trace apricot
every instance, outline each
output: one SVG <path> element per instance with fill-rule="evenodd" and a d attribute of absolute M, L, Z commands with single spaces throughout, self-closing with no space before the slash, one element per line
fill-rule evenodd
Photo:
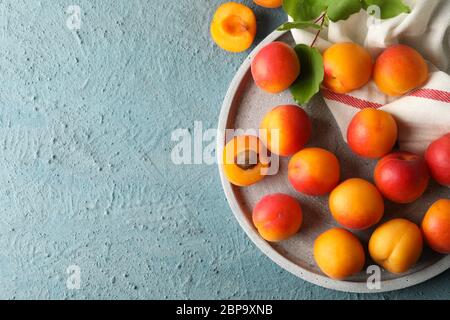
<path fill-rule="evenodd" d="M 288 178 L 293 187 L 299 192 L 309 195 L 323 195 L 329 193 L 336 187 L 339 182 L 340 176 L 340 166 L 337 157 L 329 151 L 319 148 L 306 148 L 296 153 L 290 160 L 288 167 Z"/>
<path fill-rule="evenodd" d="M 302 210 L 300 205 L 295 198 L 285 194 L 278 193 L 265 196 L 255 205 L 252 216 L 254 224 L 261 236 L 266 240 L 272 242 L 278 242 L 289 238 L 299 231 L 303 218 Z"/>
<path fill-rule="evenodd" d="M 415 224 L 405 219 L 393 219 L 379 226 L 373 233 L 369 241 L 369 252 L 373 260 L 385 269 L 392 273 L 402 273 L 407 271 L 417 262 L 421 255 L 423 246 L 423 239 L 419 227 Z"/>
<path fill-rule="evenodd" d="M 390 200 L 397 203 L 410 203 L 418 199 L 424 192 L 428 186 L 429 176 L 427 165 L 422 157 L 408 152 L 396 152 L 383 157 L 377 164 L 374 173 L 375 184 L 383 195 Z"/>
<path fill-rule="evenodd" d="M 347 137 L 348 145 L 354 153 L 366 158 L 379 158 L 389 153 L 395 145 L 398 135 L 398 128 L 393 116 L 384 111 L 370 108 L 360 110 L 352 119 L 347 130 Z"/>
<path fill-rule="evenodd" d="M 239 186 L 249 186 L 263 179 L 265 175 L 264 173 L 270 164 L 267 157 L 267 153 L 263 144 L 256 136 L 237 136 L 228 142 L 225 147 L 223 153 L 223 167 L 226 178 L 233 184 Z"/>
<path fill-rule="evenodd" d="M 270 93 L 278 93 L 288 89 L 300 74 L 300 61 L 294 49 L 284 42 L 272 42 L 261 49 L 256 55 L 252 61 L 251 66 L 251 72 L 256 85 L 261 88 L 261 89 Z"/>
<path fill-rule="evenodd" d="M 256 33 L 256 17 L 251 9 L 244 5 L 233 2 L 228 2 L 219 6 L 213 17 L 210 29 L 211 36 L 215 43 L 224 50 L 234 52 L 241 52 L 247 50 L 253 43 Z"/>
<path fill-rule="evenodd" d="M 434 250 L 440 253 L 446 254 L 450 254 L 450 199 L 440 199 L 433 204 L 428 210 L 423 219 L 422 224 L 422 228 L 423 234 L 429 246 Z"/>
<path fill-rule="evenodd" d="M 263 132 L 260 137 L 261 139 L 271 152 L 283 156 L 288 156 L 292 155 L 304 147 L 311 135 L 312 129 L 312 125 L 308 115 L 303 109 L 295 105 L 282 105 L 276 107 L 266 114 L 261 123 L 260 128 Z"/>
<path fill-rule="evenodd" d="M 422 85 L 428 80 L 428 67 L 423 57 L 414 49 L 405 45 L 395 45 L 386 49 L 376 60 L 374 68 L 374 80 L 380 91 L 390 96 L 401 96 Z"/>
<path fill-rule="evenodd" d="M 432 177 L 441 185 L 450 187 L 450 132 L 440 138 L 432 142 L 427 149 L 425 154 L 425 158 L 431 173 Z"/>
<path fill-rule="evenodd" d="M 377 188 L 368 181 L 358 178 L 352 178 L 343 182 L 332 191 L 329 198 L 329 207 L 332 214 L 336 221 L 347 228 L 352 229 L 361 230 L 366 229 L 374 225 L 380 221 L 384 213 L 384 204 L 383 199 Z"/>
<path fill-rule="evenodd" d="M 283 3 L 283 0 L 253 0 L 256 4 L 266 8 L 276 8 L 280 7 Z"/>
<path fill-rule="evenodd" d="M 325 274 L 331 278 L 341 280 L 361 271 L 363 269 L 365 262 L 365 255 L 363 247 L 357 237 L 347 230 L 340 228 L 333 228 L 321 234 L 314 242 L 314 259 L 319 267 Z"/>
<path fill-rule="evenodd" d="M 324 73 L 324 79 L 323 84 L 332 91 L 338 93 L 347 93 L 363 86 L 371 79 L 373 64 L 371 56 L 367 50 L 355 43 L 345 42 L 335 44 L 330 47 L 323 53 Z"/>

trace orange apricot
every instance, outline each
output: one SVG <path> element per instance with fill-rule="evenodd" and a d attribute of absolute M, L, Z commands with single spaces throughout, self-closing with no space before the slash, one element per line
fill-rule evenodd
<path fill-rule="evenodd" d="M 367 158 L 379 158 L 389 153 L 395 145 L 398 135 L 398 128 L 393 116 L 384 111 L 371 108 L 366 108 L 357 113 L 353 118 L 350 123 L 347 130 L 347 142 L 352 151 L 361 156 Z"/>
<path fill-rule="evenodd" d="M 398 96 L 403 95 L 425 83 L 428 78 L 428 67 L 423 57 L 414 49 L 405 45 L 395 45 L 386 49 L 376 60 L 374 70 L 374 80 L 380 91 L 390 96 Z"/>
<path fill-rule="evenodd" d="M 370 80 L 373 66 L 372 58 L 367 50 L 355 43 L 346 42 L 342 43 L 338 43 L 333 45 L 323 53 L 324 73 L 324 79 L 323 84 L 332 91 L 338 93 L 347 93 L 363 86 Z"/>
<path fill-rule="evenodd" d="M 256 4 L 266 8 L 276 8 L 280 7 L 283 3 L 283 0 L 253 0 Z"/>
<path fill-rule="evenodd" d="M 428 210 L 423 219 L 422 224 L 422 230 L 427 243 L 434 250 L 440 253 L 446 254 L 450 254 L 450 199 L 440 199 L 433 204 Z"/>
<path fill-rule="evenodd" d="M 248 186 L 258 182 L 264 178 L 266 170 L 270 164 L 267 157 L 267 153 L 265 147 L 257 137 L 248 135 L 246 136 L 239 136 L 235 137 L 226 144 L 223 153 L 223 167 L 226 178 L 233 184 L 239 186 Z"/>
<path fill-rule="evenodd" d="M 361 271 L 363 269 L 365 262 L 365 255 L 363 247 L 359 239 L 350 232 L 341 228 L 333 228 L 321 234 L 314 242 L 314 259 L 319 267 L 325 274 L 331 278 L 341 280 Z"/>
<path fill-rule="evenodd" d="M 352 178 L 343 182 L 332 191 L 329 198 L 329 207 L 332 214 L 336 221 L 345 227 L 351 229 L 361 230 L 366 229 L 374 225 L 380 221 L 384 213 L 384 201 L 378 189 L 372 184 L 365 180 L 357 178 Z"/>
<path fill-rule="evenodd" d="M 251 65 L 251 72 L 256 85 L 261 88 L 261 89 L 270 93 L 278 93 L 288 89 L 300 74 L 300 62 L 294 49 L 285 43 L 276 41 L 267 45 L 260 50 L 253 59 Z"/>
<path fill-rule="evenodd" d="M 241 52 L 247 50 L 253 43 L 256 33 L 256 18 L 252 10 L 246 6 L 235 2 L 229 2 L 221 5 L 215 13 L 211 25 L 210 30 L 212 38 L 218 46 L 227 51 L 236 52 Z"/>
<path fill-rule="evenodd" d="M 303 218 L 301 206 L 296 199 L 288 195 L 279 193 L 265 196 L 255 206 L 252 216 L 254 224 L 261 236 L 267 241 L 276 242 L 284 240 L 289 238 L 299 231 Z"/>
<path fill-rule="evenodd" d="M 293 187 L 299 192 L 309 195 L 323 195 L 329 193 L 336 187 L 339 182 L 340 176 L 340 166 L 337 157 L 329 151 L 319 148 L 306 148 L 296 153 L 290 160 L 288 167 L 288 178 Z"/>
<path fill-rule="evenodd" d="M 282 105 L 277 107 L 276 107 L 266 114 L 261 123 L 260 128 L 263 132 L 260 137 L 261 139 L 271 152 L 283 156 L 288 156 L 292 155 L 304 147 L 311 135 L 312 129 L 312 125 L 308 115 L 303 109 L 295 105 Z"/>
<path fill-rule="evenodd" d="M 422 252 L 423 244 L 423 239 L 419 227 L 415 224 L 405 219 L 393 219 L 379 226 L 373 233 L 369 241 L 369 253 L 374 261 L 388 271 L 394 273 L 403 273 L 410 269 L 418 260 Z"/>

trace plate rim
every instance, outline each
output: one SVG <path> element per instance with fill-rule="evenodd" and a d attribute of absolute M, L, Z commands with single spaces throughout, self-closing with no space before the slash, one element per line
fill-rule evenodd
<path fill-rule="evenodd" d="M 239 68 L 232 80 L 229 86 L 220 111 L 218 125 L 218 132 L 216 144 L 217 156 L 217 161 L 222 187 L 230 207 L 234 215 L 240 226 L 251 240 L 261 252 L 283 269 L 302 279 L 318 286 L 342 292 L 357 293 L 378 293 L 404 289 L 426 281 L 442 273 L 450 268 L 450 255 L 445 256 L 434 264 L 418 271 L 395 279 L 382 280 L 380 289 L 369 289 L 366 283 L 361 282 L 343 281 L 335 280 L 319 274 L 310 271 L 296 264 L 275 250 L 269 243 L 262 239 L 249 222 L 241 208 L 237 199 L 232 185 L 225 177 L 221 163 L 225 141 L 225 135 L 223 134 L 227 128 L 229 114 L 237 91 L 242 81 L 250 68 L 252 58 L 263 46 L 276 40 L 290 31 L 279 31 L 275 30 L 260 42 L 249 54 Z"/>

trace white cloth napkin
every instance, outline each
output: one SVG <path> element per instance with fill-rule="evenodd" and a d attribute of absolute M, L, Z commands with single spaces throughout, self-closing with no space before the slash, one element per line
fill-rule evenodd
<path fill-rule="evenodd" d="M 358 43 L 367 48 L 374 58 L 385 48 L 397 43 L 406 44 L 416 49 L 429 61 L 430 73 L 430 79 L 424 86 L 401 97 L 393 98 L 385 95 L 379 91 L 373 81 L 362 88 L 347 94 L 337 94 L 323 88 L 322 93 L 325 100 L 336 120 L 345 140 L 348 125 L 354 114 L 363 108 L 371 107 L 381 109 L 391 113 L 396 119 L 399 126 L 399 143 L 402 150 L 421 154 L 425 151 L 429 143 L 450 131 L 450 0 L 404 0 L 404 3 L 409 5 L 412 11 L 387 20 L 374 19 L 363 10 L 353 15 L 347 20 L 335 23 L 331 22 L 328 28 L 322 31 L 316 46 L 319 50 L 323 51 L 333 43 L 349 41 Z M 310 45 L 316 35 L 306 30 L 293 29 L 292 34 L 296 42 Z"/>

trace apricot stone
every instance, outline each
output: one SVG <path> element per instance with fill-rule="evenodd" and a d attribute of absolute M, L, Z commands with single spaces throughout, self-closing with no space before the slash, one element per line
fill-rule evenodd
<path fill-rule="evenodd" d="M 256 85 L 261 88 L 261 89 L 270 93 L 278 93 L 288 89 L 300 74 L 300 62 L 294 49 L 284 42 L 272 42 L 261 49 L 256 55 L 252 61 L 251 66 L 251 72 Z"/>
<path fill-rule="evenodd" d="M 263 238 L 268 241 L 275 242 L 281 241 L 289 238 L 299 231 L 303 218 L 302 210 L 300 205 L 295 198 L 285 194 L 278 193 L 265 196 L 257 203 L 253 211 L 253 222 L 258 231 Z"/>
<path fill-rule="evenodd" d="M 228 142 L 225 147 L 223 153 L 223 166 L 225 177 L 233 184 L 239 186 L 248 186 L 258 182 L 264 178 L 266 170 L 270 165 L 265 147 L 257 137 L 253 136 L 237 136 Z"/>
<path fill-rule="evenodd" d="M 308 115 L 303 109 L 295 105 L 283 105 L 276 107 L 266 114 L 261 123 L 260 127 L 263 131 L 260 138 L 272 153 L 284 156 L 288 156 L 292 155 L 304 147 L 311 135 L 312 129 L 312 125 Z"/>
<path fill-rule="evenodd" d="M 247 50 L 253 43 L 256 33 L 256 17 L 251 9 L 244 5 L 233 2 L 230 2 L 220 5 L 215 13 L 211 24 L 210 31 L 212 38 L 218 46 L 227 51 L 234 52 L 241 52 Z"/>
<path fill-rule="evenodd" d="M 428 67 L 423 57 L 414 49 L 405 45 L 395 45 L 386 49 L 376 60 L 374 70 L 374 80 L 380 91 L 390 96 L 401 96 L 422 85 L 428 80 Z"/>
<path fill-rule="evenodd" d="M 288 171 L 288 178 L 293 187 L 299 192 L 309 195 L 323 195 L 329 193 L 336 187 L 339 182 L 340 176 L 340 166 L 337 157 L 329 151 L 319 148 L 305 148 L 294 155 L 289 162 Z"/>
<path fill-rule="evenodd" d="M 407 271 L 417 262 L 421 255 L 423 246 L 423 240 L 419 227 L 415 224 L 405 219 L 393 219 L 379 226 L 373 233 L 369 241 L 369 252 L 373 260 L 385 269 L 392 273 L 402 273 Z"/>
<path fill-rule="evenodd" d="M 368 181 L 358 178 L 353 178 L 345 181 L 336 187 L 331 193 L 329 199 L 329 207 L 332 214 L 336 221 L 345 227 L 351 229 L 361 230 L 366 229 L 374 225 L 380 221 L 384 213 L 384 204 L 382 196 L 376 187 Z"/>
<path fill-rule="evenodd" d="M 341 280 L 361 271 L 363 269 L 365 262 L 365 256 L 363 247 L 357 237 L 347 230 L 340 228 L 333 228 L 321 234 L 314 242 L 314 259 L 319 267 L 325 274 L 331 278 Z"/>
<path fill-rule="evenodd" d="M 345 42 L 343 43 L 338 43 L 333 45 L 323 53 L 324 73 L 324 85 L 333 92 L 340 93 L 347 93 L 363 86 L 371 79 L 373 64 L 372 59 L 368 51 L 357 44 L 349 42 Z"/>
<path fill-rule="evenodd" d="M 393 116 L 384 111 L 371 108 L 366 108 L 357 113 L 353 118 L 350 123 L 347 130 L 347 142 L 352 151 L 361 156 L 367 158 L 379 158 L 389 153 L 395 145 L 398 135 L 398 128 Z"/>
<path fill-rule="evenodd" d="M 428 210 L 423 219 L 422 224 L 422 230 L 427 243 L 434 250 L 440 253 L 446 254 L 450 254 L 450 199 L 440 199 L 433 204 Z"/>

